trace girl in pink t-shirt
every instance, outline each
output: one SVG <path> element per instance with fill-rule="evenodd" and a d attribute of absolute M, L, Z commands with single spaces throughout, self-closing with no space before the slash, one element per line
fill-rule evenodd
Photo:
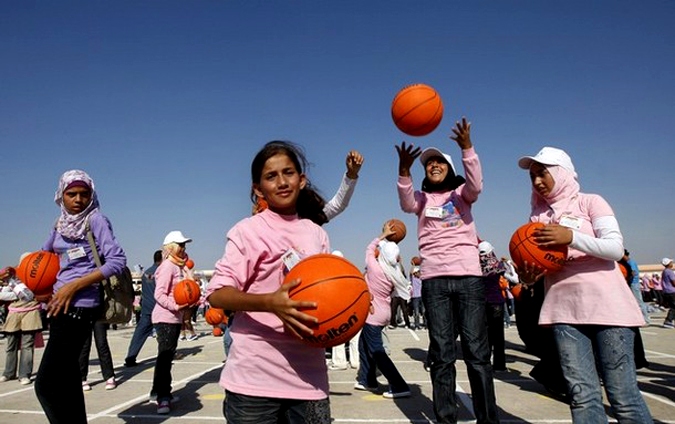
<path fill-rule="evenodd" d="M 230 329 L 232 341 L 227 362 L 221 374 L 220 385 L 225 389 L 224 416 L 229 423 L 265 421 L 275 415 L 279 421 L 303 420 L 308 423 L 330 424 L 329 388 L 324 349 L 309 346 L 300 339 L 313 333 L 310 327 L 317 320 L 301 310 L 316 307 L 315 302 L 300 302 L 289 299 L 289 292 L 299 281 L 284 284 L 284 277 L 295 262 L 307 256 L 330 251 L 327 233 L 313 221 L 322 211 L 322 202 L 303 172 L 306 161 L 299 148 L 288 142 L 274 141 L 266 144 L 255 157 L 251 166 L 252 186 L 251 198 L 254 203 L 261 197 L 267 204 L 267 209 L 240 221 L 228 233 L 224 255 L 216 264 L 214 274 L 207 287 L 207 299 L 212 306 L 235 312 L 235 318 Z"/>
<path fill-rule="evenodd" d="M 545 227 L 534 232 L 536 242 L 543 246 L 568 246 L 567 264 L 559 271 L 547 274 L 533 264 L 527 264 L 519 273 L 520 281 L 529 286 L 544 275 L 546 293 L 538 324 L 552 326 L 563 372 L 567 385 L 573 423 L 593 423 L 608 422 L 602 399 L 602 387 L 598 374 L 602 377 L 606 393 L 618 422 L 653 423 L 652 418 L 637 385 L 634 355 L 634 328 L 644 325 L 644 319 L 635 298 L 623 277 L 616 261 L 622 258 L 624 251 L 622 235 L 612 209 L 604 199 L 598 195 L 581 193 L 575 170 L 570 157 L 562 150 L 545 146 L 537 155 L 522 157 L 518 163 L 521 168 L 529 170 L 532 188 L 530 221 L 545 223 Z"/>
<path fill-rule="evenodd" d="M 399 157 L 398 195 L 402 210 L 418 217 L 418 243 L 421 260 L 422 300 L 427 314 L 430 343 L 428 357 L 430 365 L 434 397 L 433 401 L 436 418 L 439 422 L 457 422 L 456 376 L 455 363 L 458 357 L 455 341 L 459 334 L 472 392 L 474 412 L 478 423 L 499 423 L 487 331 L 484 286 L 480 264 L 476 228 L 472 213 L 472 206 L 477 200 L 482 188 L 482 173 L 479 159 L 473 147 L 470 135 L 470 125 L 464 118 L 456 126 L 451 137 L 461 149 L 466 179 L 457 175 L 450 156 L 435 148 L 421 149 L 404 143 L 396 147 Z M 417 156 L 425 170 L 421 191 L 414 191 L 410 169 Z"/>

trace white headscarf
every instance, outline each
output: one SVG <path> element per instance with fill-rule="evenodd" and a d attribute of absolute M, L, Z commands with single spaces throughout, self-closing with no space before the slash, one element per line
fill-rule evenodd
<path fill-rule="evenodd" d="M 61 213 L 56 224 L 56 231 L 64 237 L 72 239 L 79 239 L 84 238 L 85 234 L 88 217 L 93 213 L 99 211 L 99 205 L 95 189 L 94 183 L 87 173 L 81 170 L 68 170 L 60 178 L 57 190 L 56 189 L 54 201 L 61 208 Z M 63 203 L 63 192 L 74 182 L 81 182 L 87 185 L 91 191 L 91 202 L 83 211 L 77 214 L 70 214 Z"/>
<path fill-rule="evenodd" d="M 406 299 L 410 298 L 408 287 L 410 283 L 403 274 L 399 265 L 398 260 L 400 250 L 397 244 L 390 241 L 383 240 L 379 242 L 379 247 L 380 253 L 378 257 L 378 261 L 385 275 L 394 285 L 397 296 Z"/>

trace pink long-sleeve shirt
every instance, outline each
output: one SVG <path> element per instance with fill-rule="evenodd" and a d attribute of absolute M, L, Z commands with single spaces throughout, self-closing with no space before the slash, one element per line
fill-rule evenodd
<path fill-rule="evenodd" d="M 476 201 L 482 189 L 482 173 L 479 159 L 474 148 L 462 150 L 462 160 L 465 172 L 466 182 L 453 191 L 430 193 L 414 191 L 411 177 L 399 176 L 397 186 L 401 208 L 404 212 L 417 214 L 418 218 L 418 239 L 421 262 L 421 279 L 425 280 L 430 278 L 444 276 L 482 276 L 479 258 L 476 226 L 471 211 L 472 204 Z"/>
<path fill-rule="evenodd" d="M 154 275 L 155 279 L 155 291 L 154 295 L 156 302 L 152 312 L 151 318 L 153 323 L 157 323 L 178 324 L 182 323 L 183 311 L 175 301 L 173 295 L 173 290 L 175 285 L 187 277 L 183 269 L 167 259 L 163 261 L 157 268 Z"/>
<path fill-rule="evenodd" d="M 370 293 L 373 297 L 372 303 L 373 307 L 373 313 L 368 315 L 365 323 L 377 326 L 383 326 L 389 323 L 391 316 L 391 295 L 394 285 L 386 276 L 375 255 L 375 251 L 380 239 L 376 237 L 368 246 L 366 250 L 366 279 Z"/>
<path fill-rule="evenodd" d="M 221 373 L 220 385 L 227 390 L 244 395 L 278 398 L 312 400 L 326 399 L 329 388 L 324 349 L 309 346 L 285 331 L 282 321 L 274 313 L 262 312 L 237 311 L 230 332 L 233 340 L 226 365 Z M 254 294 L 270 293 L 276 291 L 281 285 L 287 272 L 282 256 L 292 248 L 302 258 L 320 253 L 328 253 L 330 249 L 327 233 L 320 227 L 309 220 L 293 216 L 280 215 L 268 209 L 239 222 L 228 233 L 224 255 L 216 264 L 214 274 L 207 287 L 206 298 L 222 287 L 232 287 L 244 292 Z"/>

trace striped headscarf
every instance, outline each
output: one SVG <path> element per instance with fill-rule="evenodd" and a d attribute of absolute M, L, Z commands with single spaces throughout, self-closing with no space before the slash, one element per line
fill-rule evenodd
<path fill-rule="evenodd" d="M 84 239 L 88 217 L 93 213 L 99 211 L 99 204 L 96 193 L 94 183 L 87 173 L 81 170 L 68 170 L 60 177 L 58 187 L 55 193 L 54 201 L 61 208 L 61 213 L 56 224 L 56 231 L 64 237 L 72 239 Z M 91 201 L 84 211 L 77 214 L 70 214 L 63 203 L 63 194 L 70 185 L 75 182 L 84 183 L 91 191 Z"/>

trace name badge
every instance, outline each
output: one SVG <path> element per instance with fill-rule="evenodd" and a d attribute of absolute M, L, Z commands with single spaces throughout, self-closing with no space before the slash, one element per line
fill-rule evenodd
<path fill-rule="evenodd" d="M 444 212 L 443 208 L 439 207 L 429 207 L 425 208 L 425 217 L 430 218 L 439 219 L 443 218 L 444 214 Z"/>
<path fill-rule="evenodd" d="M 80 247 L 68 249 L 66 253 L 69 259 L 72 260 L 78 259 L 86 256 L 86 252 L 82 246 L 80 246 Z"/>
<path fill-rule="evenodd" d="M 567 215 L 562 215 L 559 221 L 559 225 L 569 228 L 579 230 L 581 227 L 582 222 L 580 218 L 575 217 Z"/>
<path fill-rule="evenodd" d="M 289 271 L 300 261 L 300 257 L 298 253 L 292 248 L 290 248 L 282 257 L 282 261 L 283 261 L 285 265 L 287 270 Z"/>

